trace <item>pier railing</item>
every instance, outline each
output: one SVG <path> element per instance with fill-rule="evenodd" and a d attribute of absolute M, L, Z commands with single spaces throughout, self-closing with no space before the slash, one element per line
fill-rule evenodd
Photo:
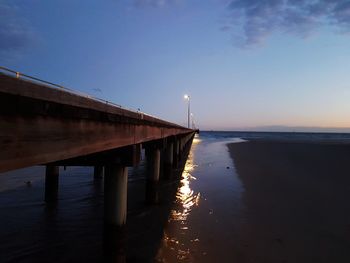
<path fill-rule="evenodd" d="M 118 108 L 127 110 L 144 116 L 148 116 L 152 118 L 158 119 L 158 117 L 142 112 L 142 111 L 129 108 L 125 107 L 122 106 L 113 102 L 96 97 L 87 93 L 75 90 L 64 86 L 34 77 L 2 66 L 0 66 L 0 74 L 6 74 L 4 75 L 14 76 L 18 79 L 24 79 L 28 81 L 41 84 L 51 88 L 63 90 L 69 93 L 81 96 L 91 100 L 101 102 L 111 106 L 117 107 Z"/>

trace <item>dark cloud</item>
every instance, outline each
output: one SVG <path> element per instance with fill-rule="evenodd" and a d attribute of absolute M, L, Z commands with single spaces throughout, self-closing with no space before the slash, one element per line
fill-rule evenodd
<path fill-rule="evenodd" d="M 313 33 L 318 27 L 327 25 L 335 28 L 343 32 L 350 32 L 350 1 L 346 0 L 234 0 L 229 3 L 228 7 L 230 18 L 228 25 L 233 27 L 235 32 L 240 31 L 234 36 L 236 44 L 243 46 L 250 46 L 262 43 L 272 33 L 276 31 L 294 34 L 300 37 L 306 37 Z"/>
<path fill-rule="evenodd" d="M 0 5 L 0 56 L 1 59 L 10 59 L 19 55 L 20 52 L 24 50 L 33 39 L 33 33 L 29 26 L 27 21 L 19 17 L 18 12 L 18 8 L 12 4 L 1 2 Z"/>

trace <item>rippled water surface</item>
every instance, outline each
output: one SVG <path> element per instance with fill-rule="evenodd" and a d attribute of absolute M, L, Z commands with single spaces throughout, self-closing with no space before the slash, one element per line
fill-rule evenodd
<path fill-rule="evenodd" d="M 157 187 L 149 187 L 145 182 L 145 164 L 129 169 L 128 192 L 128 212 L 127 225 L 124 231 L 115 233 L 103 226 L 103 180 L 93 181 L 93 169 L 89 167 L 76 167 L 60 168 L 59 200 L 56 207 L 49 207 L 44 202 L 44 167 L 34 167 L 0 174 L 0 262 L 72 262 L 76 261 L 97 262 L 102 259 L 109 262 L 231 262 L 234 252 L 233 248 L 240 242 L 236 234 L 244 219 L 242 196 L 244 190 L 228 152 L 227 143 L 242 141 L 238 138 L 250 139 L 269 138 L 279 139 L 334 140 L 349 141 L 349 135 L 343 134 L 243 133 L 207 132 L 195 138 L 188 158 L 183 170 L 175 171 L 171 179 L 161 181 Z M 181 179 L 176 179 L 177 175 L 181 175 Z"/>
<path fill-rule="evenodd" d="M 163 261 L 167 262 L 186 261 L 201 262 L 210 260 L 227 254 L 240 209 L 240 195 L 242 187 L 234 172 L 232 161 L 229 156 L 225 143 L 233 140 L 225 138 L 213 138 L 203 135 L 195 139 L 180 180 L 173 179 L 162 182 L 153 195 L 156 199 L 153 204 L 148 204 L 144 164 L 137 168 L 130 169 L 128 200 L 128 222 L 125 232 L 117 234 L 117 241 L 108 246 L 108 250 L 118 250 L 115 260 L 131 262 L 148 261 Z M 93 169 L 89 167 L 69 167 L 65 170 L 60 167 L 59 201 L 56 207 L 48 207 L 44 202 L 44 167 L 33 167 L 0 174 L 0 236 L 2 241 L 0 245 L 0 262 L 71 262 L 76 260 L 88 262 L 95 262 L 106 257 L 106 231 L 103 225 L 103 181 L 93 181 Z"/>
<path fill-rule="evenodd" d="M 158 187 L 149 187 L 145 182 L 145 168 L 143 162 L 140 167 L 130 169 L 128 188 L 128 222 L 124 231 L 113 234 L 113 231 L 103 228 L 103 181 L 94 181 L 92 167 L 69 167 L 65 170 L 60 167 L 59 201 L 56 207 L 48 207 L 44 202 L 44 167 L 34 167 L 0 174 L 0 262 L 71 262 L 75 261 L 96 262 L 104 258 L 107 262 L 112 254 L 110 262 L 230 262 L 234 252 L 233 248 L 239 243 L 238 230 L 244 219 L 242 199 L 243 187 L 237 175 L 226 145 L 229 142 L 238 142 L 240 138 L 295 139 L 349 140 L 349 135 L 308 134 L 232 133 L 221 133 L 210 132 L 200 134 L 194 141 L 180 180 L 174 178 L 162 181 Z"/>

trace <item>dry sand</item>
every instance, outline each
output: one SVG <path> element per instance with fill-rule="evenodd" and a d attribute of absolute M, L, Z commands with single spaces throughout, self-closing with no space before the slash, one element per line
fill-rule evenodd
<path fill-rule="evenodd" d="M 350 145 L 340 144 L 310 143 L 294 142 L 253 141 L 249 142 L 232 144 L 228 145 L 237 172 L 245 189 L 243 194 L 244 212 L 245 219 L 239 231 L 235 262 L 343 262 L 350 262 Z"/>

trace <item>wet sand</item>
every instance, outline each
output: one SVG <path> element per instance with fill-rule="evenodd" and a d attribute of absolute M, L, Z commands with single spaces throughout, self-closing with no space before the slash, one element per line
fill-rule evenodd
<path fill-rule="evenodd" d="M 238 234 L 239 242 L 236 248 L 236 262 L 350 262 L 350 145 L 339 144 L 263 141 L 251 141 L 228 145 L 236 170 L 243 184 L 244 190 L 243 195 L 244 215 L 245 219 Z"/>

